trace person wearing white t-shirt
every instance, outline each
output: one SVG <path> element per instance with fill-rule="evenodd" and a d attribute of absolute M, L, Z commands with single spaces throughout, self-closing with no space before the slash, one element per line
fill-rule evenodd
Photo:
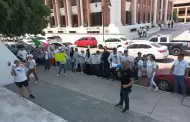
<path fill-rule="evenodd" d="M 150 84 L 150 85 L 149 89 L 153 89 L 154 86 L 156 88 L 153 90 L 157 91 L 158 89 L 158 87 L 154 81 L 154 79 L 156 72 L 158 66 L 155 61 L 155 57 L 154 56 L 150 56 L 149 61 L 147 63 L 147 74 L 148 80 Z"/>
<path fill-rule="evenodd" d="M 32 94 L 30 89 L 28 83 L 25 70 L 22 64 L 19 64 L 21 63 L 17 60 L 14 61 L 14 66 L 12 68 L 11 75 L 14 76 L 14 81 L 16 85 L 17 85 L 20 90 L 20 94 L 22 97 L 26 97 L 24 95 L 24 91 L 23 86 L 27 88 L 27 90 L 29 93 L 30 94 L 29 97 L 34 99 L 35 98 Z"/>
<path fill-rule="evenodd" d="M 22 47 L 21 50 L 18 51 L 17 55 L 20 60 L 25 62 L 27 58 L 28 53 L 26 51 L 26 49 L 25 51 Z"/>
<path fill-rule="evenodd" d="M 33 74 L 35 78 L 35 83 L 39 82 L 38 81 L 38 78 L 36 70 L 37 69 L 36 66 L 36 62 L 33 58 L 33 55 L 30 54 L 28 57 L 29 58 L 27 64 L 29 71 L 28 69 L 27 76 L 27 80 L 30 81 L 30 76 L 33 72 Z"/>
<path fill-rule="evenodd" d="M 189 71 L 188 62 L 187 63 L 184 59 L 184 54 L 182 53 L 178 55 L 178 59 L 174 61 L 174 63 L 171 69 L 170 73 L 174 75 L 175 83 L 175 92 L 178 93 L 178 85 L 180 84 L 182 88 L 183 95 L 186 96 L 186 90 L 185 77 L 188 78 Z"/>

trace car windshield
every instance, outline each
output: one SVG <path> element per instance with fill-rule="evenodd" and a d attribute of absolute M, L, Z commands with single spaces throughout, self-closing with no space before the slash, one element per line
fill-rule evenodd
<path fill-rule="evenodd" d="M 123 37 L 119 39 L 123 40 L 121 41 L 127 41 L 127 39 Z"/>
<path fill-rule="evenodd" d="M 66 42 L 62 44 L 66 45 L 72 45 L 72 43 L 68 42 Z"/>
<path fill-rule="evenodd" d="M 151 45 L 158 48 L 162 47 L 163 46 L 157 43 L 151 43 Z"/>
<path fill-rule="evenodd" d="M 47 40 L 43 37 L 38 37 L 35 39 L 40 40 Z"/>

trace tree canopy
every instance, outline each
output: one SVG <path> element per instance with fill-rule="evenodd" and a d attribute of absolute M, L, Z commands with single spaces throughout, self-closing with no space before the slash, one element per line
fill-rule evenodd
<path fill-rule="evenodd" d="M 0 0 L 0 34 L 2 34 L 8 36 L 20 36 L 26 34 L 24 33 L 32 34 L 36 34 L 41 33 L 43 29 L 47 26 L 47 18 L 50 14 L 50 9 L 41 1 L 43 0 Z"/>

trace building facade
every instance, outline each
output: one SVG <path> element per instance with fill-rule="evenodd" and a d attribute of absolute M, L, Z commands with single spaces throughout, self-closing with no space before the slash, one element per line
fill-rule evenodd
<path fill-rule="evenodd" d="M 174 3 L 174 8 L 173 8 L 176 13 L 178 18 L 178 22 L 190 22 L 190 0 L 176 0 Z"/>
<path fill-rule="evenodd" d="M 44 31 L 47 33 L 97 33 L 116 34 L 120 33 L 124 34 L 124 33 L 136 31 L 139 27 L 146 26 L 152 27 L 153 26 L 157 26 L 158 23 L 162 23 L 166 22 L 171 19 L 172 15 L 173 3 L 171 0 L 44 0 L 44 4 L 48 6 L 52 11 L 51 15 L 49 19 L 48 27 Z"/>

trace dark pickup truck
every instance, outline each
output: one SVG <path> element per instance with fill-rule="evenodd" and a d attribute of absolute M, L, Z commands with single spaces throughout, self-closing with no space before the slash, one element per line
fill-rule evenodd
<path fill-rule="evenodd" d="M 168 47 L 169 53 L 176 56 L 177 55 L 185 50 L 190 50 L 190 41 L 180 40 L 172 40 L 172 36 L 170 35 L 154 35 L 156 36 L 152 36 L 149 40 L 151 42 L 160 43 L 158 44 L 164 45 Z"/>

